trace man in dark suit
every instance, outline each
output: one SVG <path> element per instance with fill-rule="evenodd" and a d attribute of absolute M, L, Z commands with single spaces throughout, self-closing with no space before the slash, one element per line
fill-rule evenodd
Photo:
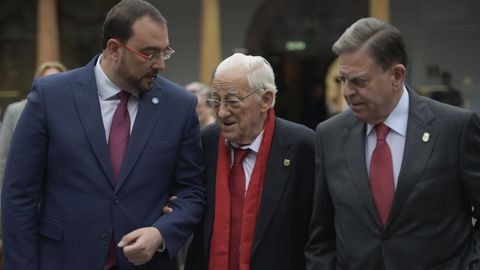
<path fill-rule="evenodd" d="M 201 182 L 203 167 L 199 123 L 195 112 L 196 98 L 181 87 L 157 75 L 173 52 L 169 45 L 166 22 L 158 10 L 148 3 L 140 0 L 123 0 L 110 10 L 104 24 L 103 52 L 84 67 L 68 72 L 42 78 L 35 81 L 25 109 L 16 128 L 7 165 L 2 199 L 3 225 L 6 269 L 41 269 L 50 270 L 79 269 L 141 269 L 176 269 L 176 262 L 171 259 L 190 234 L 203 215 L 205 200 L 204 188 Z M 176 212 L 162 217 L 162 208 L 174 187 L 177 192 Z"/>
<path fill-rule="evenodd" d="M 479 228 L 472 226 L 472 207 L 480 208 L 480 120 L 477 114 L 422 97 L 404 85 L 407 63 L 407 55 L 403 38 L 396 28 L 377 19 L 367 18 L 358 21 L 348 28 L 333 46 L 333 50 L 339 57 L 338 73 L 344 95 L 349 105 L 350 109 L 320 124 L 316 131 L 316 164 L 315 195 L 309 242 L 306 247 L 307 269 L 392 270 L 412 270 L 429 269 L 442 270 L 479 269 Z"/>
<path fill-rule="evenodd" d="M 202 140 L 205 156 L 205 178 L 208 198 L 206 214 L 202 223 L 196 231 L 187 256 L 186 269 L 193 270 L 202 270 L 211 269 L 222 270 L 305 269 L 305 261 L 303 248 L 308 238 L 308 225 L 310 220 L 313 197 L 314 149 L 314 132 L 304 126 L 275 117 L 273 110 L 276 90 L 273 71 L 270 65 L 264 58 L 237 53 L 223 61 L 217 68 L 213 78 L 211 98 L 207 100 L 216 113 L 217 123 L 206 127 L 202 132 Z M 245 153 L 243 161 L 238 161 L 238 153 Z"/>

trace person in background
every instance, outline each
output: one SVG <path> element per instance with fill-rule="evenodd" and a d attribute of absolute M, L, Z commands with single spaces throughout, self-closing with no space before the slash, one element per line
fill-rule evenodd
<path fill-rule="evenodd" d="M 202 128 L 210 124 L 215 123 L 215 118 L 213 110 L 207 104 L 206 100 L 210 94 L 210 90 L 208 86 L 202 83 L 198 82 L 192 82 L 184 86 L 188 91 L 197 97 L 197 102 L 196 111 L 198 115 L 201 129 Z M 192 235 L 187 240 L 185 244 L 179 250 L 177 254 L 178 268 L 179 270 L 183 270 L 185 264 L 188 248 L 192 240 Z"/>
<path fill-rule="evenodd" d="M 463 107 L 464 103 L 463 97 L 461 92 L 452 85 L 452 76 L 450 72 L 448 71 L 444 71 L 441 75 L 441 79 L 442 85 L 446 88 L 441 91 L 434 91 L 430 93 L 430 97 L 435 100 L 448 104 L 460 107 Z"/>
<path fill-rule="evenodd" d="M 13 134 L 19 118 L 25 107 L 27 101 L 24 99 L 8 105 L 4 115 L 2 128 L 0 130 L 0 190 L 2 190 L 5 167 L 6 162 Z M 38 66 L 36 70 L 34 75 L 34 79 L 53 74 L 66 71 L 66 67 L 62 64 L 58 62 L 54 61 L 48 61 L 50 62 L 45 62 Z M 1 230 L 0 231 L 0 256 L 3 254 L 3 246 Z M 0 265 L 0 269 L 3 269 L 3 258 L 0 257 Z"/>
<path fill-rule="evenodd" d="M 210 125 L 202 130 L 202 142 L 206 166 L 205 177 L 208 199 L 206 213 L 202 222 L 195 232 L 188 252 L 185 270 L 260 270 L 271 269 L 280 270 L 305 269 L 305 261 L 303 248 L 308 238 L 308 227 L 312 209 L 314 170 L 314 132 L 307 127 L 275 117 L 274 109 L 276 90 L 274 74 L 271 65 L 262 57 L 236 53 L 220 63 L 215 72 L 212 84 L 212 96 L 206 101 L 212 106 L 217 119 L 216 124 Z"/>
<path fill-rule="evenodd" d="M 25 108 L 15 130 L 6 166 L 2 200 L 5 269 L 68 270 L 102 269 L 107 270 L 142 270 L 175 269 L 178 263 L 173 258 L 203 216 L 206 199 L 202 181 L 203 164 L 199 122 L 195 111 L 197 100 L 182 87 L 158 75 L 174 52 L 170 46 L 166 21 L 157 8 L 143 0 L 122 0 L 108 12 L 103 27 L 102 53 L 94 57 L 85 67 L 44 77 L 35 80 Z M 176 190 L 178 199 L 174 204 L 176 211 L 164 216 L 162 210 L 172 189 Z"/>
<path fill-rule="evenodd" d="M 213 110 L 206 104 L 206 100 L 210 94 L 210 90 L 208 86 L 199 82 L 192 82 L 185 86 L 185 88 L 197 97 L 198 101 L 196 109 L 199 118 L 200 124 L 201 129 L 206 126 L 215 122 L 215 118 Z"/>
<path fill-rule="evenodd" d="M 341 269 L 358 270 L 480 270 L 480 228 L 472 225 L 472 216 L 479 216 L 471 211 L 473 205 L 477 210 L 480 206 L 480 118 L 478 114 L 438 102 L 420 95 L 405 85 L 408 58 L 404 39 L 397 28 L 377 19 L 365 18 L 359 20 L 347 29 L 333 46 L 333 50 L 339 57 L 338 75 L 349 109 L 317 125 L 315 141 L 315 194 L 309 241 L 305 249 L 308 270 L 337 270 Z"/>
<path fill-rule="evenodd" d="M 19 118 L 26 104 L 26 99 L 22 99 L 7 106 L 3 120 L 3 126 L 0 130 L 0 191 L 2 186 L 7 155 L 9 150 L 12 137 Z M 58 62 L 52 61 L 50 62 L 45 62 L 38 66 L 36 70 L 34 75 L 34 79 L 53 74 L 66 71 L 67 70 L 65 66 Z"/>
<path fill-rule="evenodd" d="M 0 129 L 0 131 L 3 123 L 3 108 L 1 107 L 0 107 L 0 118 L 1 120 L 2 119 L 1 121 L 0 119 Z"/>

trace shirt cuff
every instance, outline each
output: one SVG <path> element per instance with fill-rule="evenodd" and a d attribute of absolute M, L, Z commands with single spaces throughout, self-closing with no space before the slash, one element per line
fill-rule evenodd
<path fill-rule="evenodd" d="M 160 253 L 164 251 L 165 251 L 166 247 L 165 242 L 162 236 L 162 241 L 160 245 L 157 250 L 158 253 Z"/>

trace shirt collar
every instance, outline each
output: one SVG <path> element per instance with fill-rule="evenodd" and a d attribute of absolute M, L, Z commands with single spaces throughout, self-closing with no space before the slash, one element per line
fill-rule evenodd
<path fill-rule="evenodd" d="M 257 136 L 253 142 L 249 145 L 240 146 L 241 149 L 249 149 L 253 152 L 258 153 L 261 143 L 261 142 L 263 138 L 264 130 L 261 130 L 263 131 L 259 134 Z M 228 146 L 232 144 L 226 139 L 225 138 L 225 144 Z M 237 146 L 232 146 L 235 147 Z"/>
<path fill-rule="evenodd" d="M 101 67 L 100 63 L 102 58 L 103 54 L 98 57 L 98 59 L 94 69 L 96 82 L 98 91 L 98 94 L 101 99 L 106 100 L 110 99 L 118 94 L 118 93 L 122 90 L 112 82 L 106 75 Z"/>
<path fill-rule="evenodd" d="M 407 125 L 408 121 L 409 99 L 409 94 L 404 84 L 403 88 L 403 92 L 401 98 L 399 102 L 394 109 L 385 120 L 384 124 L 388 126 L 390 129 L 403 136 L 406 136 Z M 372 130 L 374 126 L 370 124 L 367 124 L 367 135 L 369 135 Z"/>

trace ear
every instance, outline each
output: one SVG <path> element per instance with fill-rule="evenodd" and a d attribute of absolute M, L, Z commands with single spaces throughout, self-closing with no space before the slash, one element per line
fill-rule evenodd
<path fill-rule="evenodd" d="M 392 82 L 393 86 L 397 88 L 399 87 L 403 87 L 406 74 L 406 69 L 404 65 L 400 64 L 397 64 L 393 66 L 391 70 L 392 74 L 392 78 L 393 78 Z"/>
<path fill-rule="evenodd" d="M 273 92 L 271 90 L 267 90 L 263 93 L 262 98 L 261 107 L 261 111 L 264 112 L 268 111 L 269 108 L 271 108 L 275 97 Z"/>
<path fill-rule="evenodd" d="M 109 39 L 106 46 L 105 53 L 109 55 L 110 57 L 114 59 L 118 59 L 120 52 L 120 47 L 121 47 L 116 40 L 112 39 Z"/>

